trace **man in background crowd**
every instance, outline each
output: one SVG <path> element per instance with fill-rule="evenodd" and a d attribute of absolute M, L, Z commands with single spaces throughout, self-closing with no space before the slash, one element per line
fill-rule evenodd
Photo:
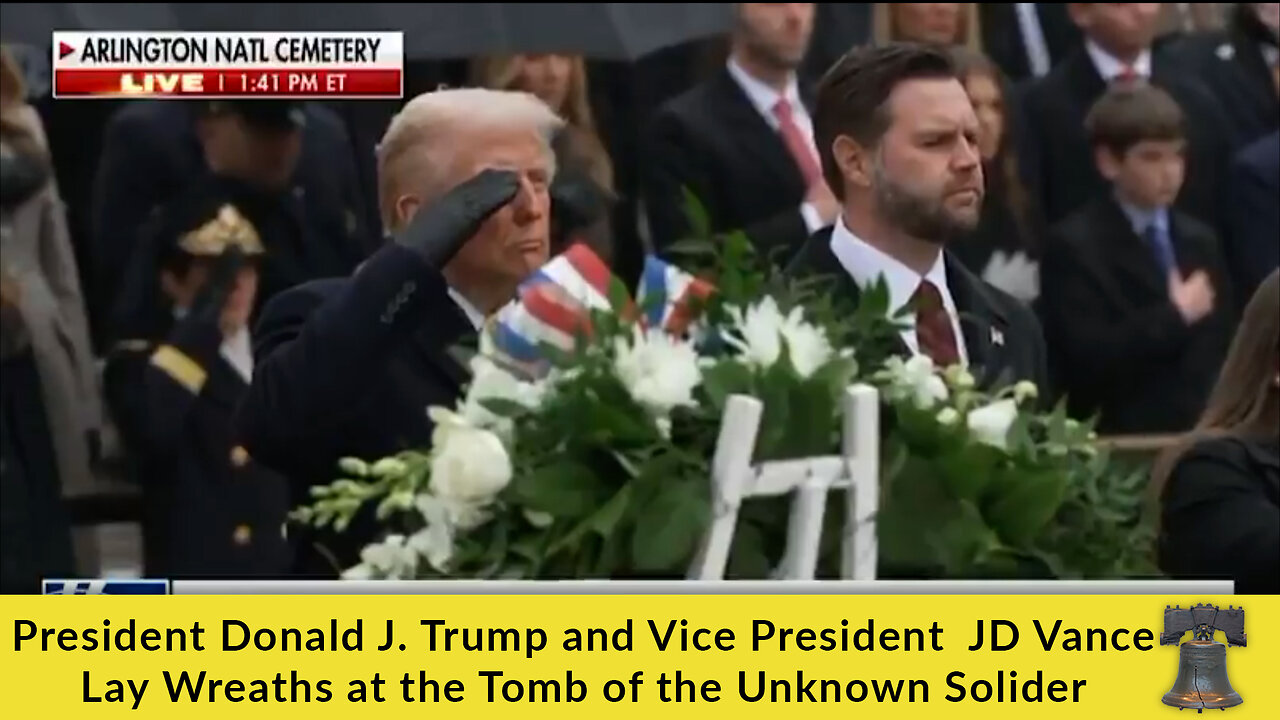
<path fill-rule="evenodd" d="M 99 314 L 114 307 L 130 257 L 147 223 L 169 201 L 194 187 L 230 197 L 257 228 L 269 250 L 268 264 L 263 267 L 259 305 L 280 291 L 311 279 L 349 272 L 372 247 L 363 230 L 364 195 L 359 187 L 344 129 L 332 112 L 316 104 L 262 100 L 189 103 L 157 101 L 126 105 L 110 122 L 94 194 L 92 266 L 94 307 Z M 108 324 L 100 318 L 94 324 L 102 328 Z"/>
<path fill-rule="evenodd" d="M 1191 36 L 1171 45 L 1168 52 L 1185 68 L 1188 75 L 1201 80 L 1218 101 L 1231 125 L 1234 139 L 1244 146 L 1280 128 L 1280 33 L 1280 3 L 1237 3 L 1230 16 L 1230 23 L 1225 31 Z"/>
<path fill-rule="evenodd" d="M 1075 212 L 1055 228 L 1046 246 L 1042 269 L 1042 310 L 1058 388 L 1066 394 L 1072 418 L 1099 415 L 1099 433 L 1153 433 L 1186 431 L 1194 425 L 1216 377 L 1229 339 L 1234 311 L 1218 238 L 1209 226 L 1172 207 L 1185 175 L 1183 116 L 1175 100 L 1161 89 L 1141 83 L 1112 89 L 1097 102 L 1086 121 L 1099 173 L 1112 185 L 1112 191 Z"/>
<path fill-rule="evenodd" d="M 1094 165 L 1083 121 L 1093 103 L 1115 82 L 1149 81 L 1168 90 L 1181 107 L 1187 124 L 1187 180 L 1176 204 L 1193 216 L 1218 227 L 1222 226 L 1220 195 L 1232 146 L 1226 122 L 1211 96 L 1199 83 L 1186 78 L 1179 65 L 1152 50 L 1161 3 L 1071 3 L 1071 16 L 1086 36 L 1084 44 L 1062 61 L 1050 74 L 1030 87 L 1024 99 L 1023 161 L 1029 183 L 1038 194 L 1038 205 L 1051 225 L 1088 202 L 1108 192 L 1107 184 Z"/>
<path fill-rule="evenodd" d="M 793 253 L 810 234 L 833 223 L 839 205 L 822 177 L 806 93 L 800 88 L 796 71 L 804 59 L 813 27 L 814 3 L 744 3 L 739 6 L 738 23 L 733 33 L 731 55 L 726 67 L 703 84 L 668 103 L 654 119 L 648 136 L 643 189 L 653 247 L 660 251 L 689 235 L 684 189 L 692 193 L 705 208 L 713 231 L 743 230 L 761 252 Z"/>

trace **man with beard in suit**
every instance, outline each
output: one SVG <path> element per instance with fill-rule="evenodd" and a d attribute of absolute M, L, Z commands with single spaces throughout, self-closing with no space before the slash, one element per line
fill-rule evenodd
<path fill-rule="evenodd" d="M 683 190 L 688 189 L 705 207 L 713 232 L 743 231 L 764 254 L 780 251 L 789 257 L 811 233 L 832 223 L 839 205 L 822 178 L 806 96 L 798 85 L 797 72 L 805 57 L 813 27 L 814 3 L 741 3 L 728 64 L 711 79 L 669 102 L 652 121 L 643 170 L 643 190 L 653 248 L 660 252 L 689 234 Z"/>
<path fill-rule="evenodd" d="M 548 260 L 550 185 L 556 168 L 550 142 L 564 123 L 538 99 L 530 94 L 470 88 L 437 91 L 414 98 L 391 123 L 378 150 L 379 196 L 383 224 L 395 237 L 349 277 L 315 281 L 284 292 L 267 305 L 255 331 L 255 376 L 239 417 L 248 454 L 289 477 L 295 506 L 308 500 L 310 487 L 335 481 L 341 457 L 374 459 L 430 445 L 432 429 L 428 406 L 454 406 L 469 375 L 458 346 L 474 342 L 486 318 L 514 297 L 518 284 Z M 314 553 L 303 553 L 298 572 L 326 574 L 354 565 L 360 548 L 375 539 L 372 511 L 358 517 L 341 537 L 321 532 L 313 539 L 333 556 L 329 561 Z"/>
<path fill-rule="evenodd" d="M 903 354 L 927 354 L 938 366 L 967 365 L 984 388 L 992 389 L 1026 379 L 1043 388 L 1047 377 L 1044 343 L 1037 320 L 1028 307 L 968 272 L 943 248 L 949 238 L 973 228 L 979 220 L 984 190 L 981 159 L 977 145 L 978 121 L 955 66 L 946 52 L 912 44 L 891 44 L 884 47 L 852 50 L 831 69 L 819 87 L 815 123 L 826 181 L 841 199 L 843 209 L 832 230 L 813 235 L 788 269 L 793 276 L 826 275 L 837 279 L 832 291 L 856 303 L 867 288 L 882 279 L 889 291 L 891 314 L 908 305 L 914 309 L 914 320 L 903 328 L 897 349 Z"/>

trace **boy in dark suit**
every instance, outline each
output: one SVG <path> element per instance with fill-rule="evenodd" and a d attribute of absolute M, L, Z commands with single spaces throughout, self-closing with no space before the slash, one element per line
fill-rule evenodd
<path fill-rule="evenodd" d="M 1053 230 L 1042 267 L 1044 328 L 1058 387 L 1067 393 L 1070 409 L 1077 417 L 1100 413 L 1099 432 L 1115 434 L 1186 431 L 1193 426 L 1219 370 L 1229 336 L 1231 315 L 1225 267 L 1218 239 L 1208 225 L 1171 207 L 1183 184 L 1186 148 L 1183 112 L 1169 94 L 1153 85 L 1139 84 L 1114 87 L 1093 106 L 1086 122 L 1096 166 L 1113 189 L 1066 218 Z"/>
<path fill-rule="evenodd" d="M 154 285 L 153 289 L 132 288 L 134 296 L 153 300 L 139 302 L 131 316 L 132 339 L 121 341 L 109 355 L 104 375 L 107 398 L 144 487 L 146 571 L 151 576 L 219 577 L 278 575 L 287 571 L 292 558 L 283 528 L 290 505 L 285 478 L 256 463 L 239 443 L 234 426 L 234 411 L 247 390 L 254 369 L 247 325 L 257 292 L 258 264 L 264 249 L 255 228 L 231 205 L 201 193 L 172 204 L 161 227 L 135 252 L 133 281 Z"/>

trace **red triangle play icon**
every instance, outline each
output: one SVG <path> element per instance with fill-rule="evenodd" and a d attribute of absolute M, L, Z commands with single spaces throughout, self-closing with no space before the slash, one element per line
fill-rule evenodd
<path fill-rule="evenodd" d="M 75 48 L 65 42 L 61 41 L 59 43 L 59 58 L 62 59 L 67 57 L 75 52 Z"/>

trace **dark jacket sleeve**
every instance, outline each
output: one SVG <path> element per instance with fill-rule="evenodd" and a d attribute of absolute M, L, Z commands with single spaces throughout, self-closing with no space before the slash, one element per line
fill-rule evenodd
<path fill-rule="evenodd" d="M 809 234 L 799 207 L 788 209 L 742 227 L 727 227 L 719 218 L 723 216 L 712 174 L 709 170 L 710 159 L 702 152 L 687 122 L 670 108 L 656 115 L 650 130 L 643 179 L 644 198 L 652 246 L 660 254 L 669 246 L 689 237 L 693 229 L 686 212 L 685 189 L 689 191 L 705 209 L 714 233 L 742 230 L 758 248 L 766 252 L 779 248 L 791 248 L 795 238 L 804 238 Z"/>
<path fill-rule="evenodd" d="M 1121 317 L 1104 301 L 1104 289 L 1099 287 L 1098 272 L 1083 255 L 1081 249 L 1067 237 L 1054 236 L 1047 245 L 1042 270 L 1042 296 L 1040 300 L 1047 333 L 1054 341 L 1055 351 L 1074 374 L 1110 380 L 1139 361 L 1144 362 L 1168 356 L 1178 351 L 1192 334 L 1176 308 L 1170 301 L 1163 301 Z"/>
<path fill-rule="evenodd" d="M 394 354 L 418 330 L 443 332 L 447 323 L 428 323 L 430 315 L 451 303 L 443 278 L 412 251 L 390 243 L 377 252 L 349 280 L 313 282 L 284 292 L 269 301 L 255 330 L 255 371 L 252 385 L 239 411 L 239 424 L 245 446 L 255 458 L 287 475 L 306 475 L 306 459 L 317 446 L 340 446 L 343 428 L 366 407 L 370 385 L 382 381 Z M 454 339 L 440 337 L 441 347 Z"/>
<path fill-rule="evenodd" d="M 1162 528 L 1161 569 L 1177 577 L 1232 577 L 1237 583 L 1237 591 L 1280 592 L 1280 511 L 1274 501 L 1265 495 L 1259 468 L 1249 462 L 1242 444 L 1231 439 L 1205 442 L 1188 452 L 1175 466 L 1162 495 Z"/>

